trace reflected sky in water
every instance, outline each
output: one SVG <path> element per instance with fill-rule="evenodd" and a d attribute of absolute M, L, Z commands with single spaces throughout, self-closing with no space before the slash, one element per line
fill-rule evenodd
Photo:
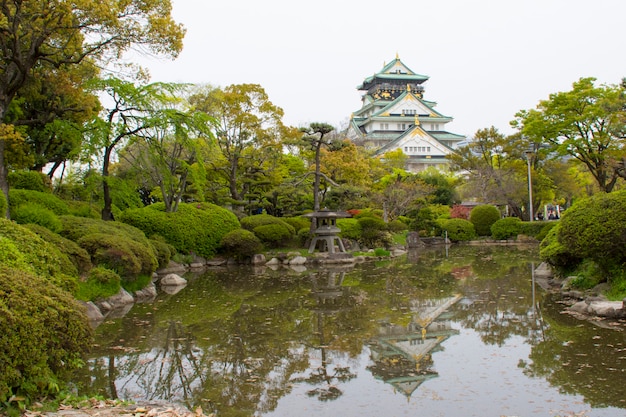
<path fill-rule="evenodd" d="M 212 269 L 201 275 L 189 275 L 189 284 L 174 294 L 160 293 L 154 301 L 136 305 L 121 318 L 108 317 L 97 329 L 97 343 L 85 369 L 74 378 L 80 392 L 143 401 L 174 401 L 221 416 L 418 416 L 624 416 L 626 407 L 622 388 L 626 382 L 626 342 L 623 331 L 601 328 L 560 313 L 563 306 L 532 285 L 532 266 L 538 264 L 537 247 L 484 247 L 456 246 L 426 250 L 389 261 L 370 262 L 336 270 L 240 267 Z"/>

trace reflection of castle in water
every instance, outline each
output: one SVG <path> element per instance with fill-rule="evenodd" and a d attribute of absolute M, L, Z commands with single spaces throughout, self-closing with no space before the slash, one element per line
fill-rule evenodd
<path fill-rule="evenodd" d="M 432 369 L 433 365 L 431 353 L 437 349 L 441 343 L 452 335 L 459 334 L 458 330 L 452 329 L 447 309 L 461 299 L 459 295 L 440 299 L 414 300 L 411 303 L 412 320 L 408 325 L 402 326 L 389 323 L 382 323 L 379 329 L 379 336 L 369 343 L 374 364 L 368 368 L 376 378 L 390 384 L 408 397 L 426 380 L 436 377 L 437 373 Z"/>

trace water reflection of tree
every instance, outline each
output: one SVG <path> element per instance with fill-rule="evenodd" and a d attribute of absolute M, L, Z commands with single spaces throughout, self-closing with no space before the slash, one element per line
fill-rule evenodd
<path fill-rule="evenodd" d="M 545 378 L 550 384 L 557 387 L 562 393 L 581 395 L 585 398 L 585 402 L 594 407 L 614 407 L 626 409 L 626 401 L 623 388 L 626 381 L 626 338 L 623 331 L 604 329 L 563 314 L 558 304 L 551 302 L 552 308 L 543 312 L 546 323 L 545 336 L 540 342 L 534 345 L 529 358 L 531 362 L 521 362 L 520 366 L 528 376 Z"/>

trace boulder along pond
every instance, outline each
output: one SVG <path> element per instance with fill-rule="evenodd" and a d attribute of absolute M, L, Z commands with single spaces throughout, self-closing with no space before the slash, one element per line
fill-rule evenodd
<path fill-rule="evenodd" d="M 96 329 L 96 341 L 84 368 L 72 380 L 78 393 L 145 402 L 176 403 L 217 416 L 484 416 L 609 417 L 626 415 L 626 339 L 624 323 L 582 321 L 566 313 L 558 294 L 547 293 L 535 284 L 534 271 L 539 262 L 537 245 L 484 246 L 455 245 L 419 249 L 397 258 L 338 267 L 240 266 L 211 267 L 199 273 L 186 273 L 187 286 L 160 290 L 156 298 L 110 314 Z"/>

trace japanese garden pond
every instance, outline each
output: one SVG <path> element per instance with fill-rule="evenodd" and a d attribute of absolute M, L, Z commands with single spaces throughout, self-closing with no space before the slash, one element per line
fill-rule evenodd
<path fill-rule="evenodd" d="M 546 294 L 534 283 L 533 270 L 538 264 L 538 246 L 455 246 L 423 249 L 394 259 L 332 268 L 277 268 L 244 266 L 211 268 L 199 274 L 188 274 L 189 284 L 175 293 L 160 292 L 155 300 L 135 305 L 120 318 L 109 317 L 96 330 L 96 343 L 85 366 L 73 379 L 79 394 L 105 396 L 142 402 L 163 401 L 180 404 L 220 416 L 482 416 L 626 416 L 626 332 L 600 326 L 565 315 L 556 295 Z"/>

